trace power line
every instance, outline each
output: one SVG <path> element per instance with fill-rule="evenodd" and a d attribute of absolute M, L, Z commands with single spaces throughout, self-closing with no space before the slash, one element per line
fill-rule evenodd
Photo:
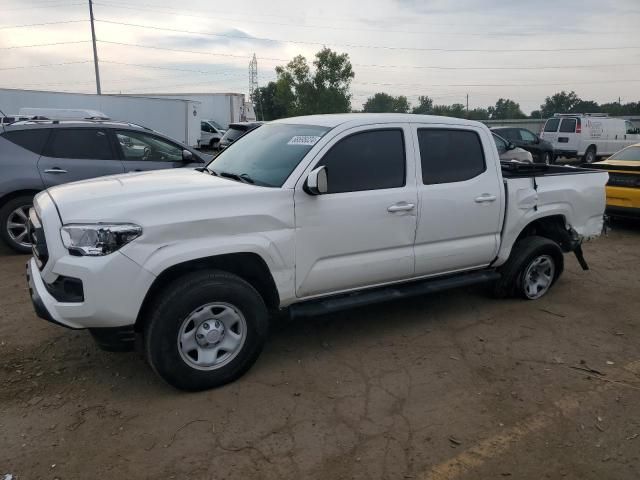
<path fill-rule="evenodd" d="M 72 20 L 64 21 L 48 22 L 28 24 L 16 25 L 0 26 L 0 30 L 7 29 L 13 29 L 30 27 L 54 25 L 63 24 L 78 23 L 87 21 L 85 18 L 80 20 Z"/>
<path fill-rule="evenodd" d="M 406 47 L 371 45 L 349 44 L 341 44 L 330 42 L 318 42 L 294 40 L 288 40 L 274 39 L 263 37 L 258 37 L 220 33 L 214 33 L 186 30 L 157 26 L 114 21 L 110 20 L 95 19 L 96 22 L 147 29 L 157 30 L 217 37 L 241 39 L 253 41 L 263 41 L 277 43 L 288 43 L 293 44 L 322 46 L 331 45 L 342 48 L 357 48 L 376 49 L 428 52 L 484 52 L 489 53 L 552 52 L 587 51 L 625 50 L 640 49 L 640 46 L 596 47 L 578 47 L 556 48 L 546 49 L 542 48 L 530 49 L 472 49 L 438 48 Z"/>
<path fill-rule="evenodd" d="M 352 63 L 353 67 L 378 68 L 387 69 L 391 68 L 398 69 L 424 69 L 447 70 L 529 70 L 552 69 L 579 69 L 640 66 L 640 63 L 585 65 L 570 65 L 558 66 L 550 65 L 546 66 L 542 65 L 534 66 L 516 66 L 502 67 L 498 66 L 476 67 L 459 67 L 437 66 L 406 65 L 366 64 Z M 189 53 L 212 56 L 217 56 L 246 59 L 249 55 L 220 53 L 216 52 L 207 52 L 191 50 L 177 49 L 139 44 L 135 44 L 98 39 L 97 42 L 112 44 L 159 50 L 173 51 L 180 53 Z M 290 59 L 266 57 L 260 56 L 261 60 L 289 62 Z M 169 69 L 168 67 L 163 67 Z"/>
<path fill-rule="evenodd" d="M 0 71 L 13 70 L 32 68 L 47 67 L 64 66 L 78 64 L 83 64 L 92 63 L 92 61 L 89 60 L 85 61 L 74 61 L 68 62 L 52 63 L 46 64 L 30 65 L 18 66 L 4 67 L 0 68 Z"/>
<path fill-rule="evenodd" d="M 23 45 L 3 47 L 0 47 L 0 50 L 18 49 L 25 48 L 45 47 L 63 45 L 72 44 L 87 43 L 91 40 L 81 40 L 79 41 L 74 41 L 58 42 L 39 44 Z"/>
<path fill-rule="evenodd" d="M 3 12 L 12 11 L 16 11 L 29 10 L 45 8 L 55 8 L 60 7 L 80 5 L 84 5 L 84 3 L 57 3 L 59 4 L 45 5 L 33 5 L 29 7 L 23 7 L 4 9 L 3 7 Z"/>
<path fill-rule="evenodd" d="M 158 13 L 191 17 L 205 19 L 221 19 L 241 21 L 248 21 L 245 19 L 258 17 L 289 18 L 297 21 L 297 23 L 280 23 L 260 21 L 252 21 L 247 23 L 266 23 L 278 25 L 285 25 L 306 27 L 311 25 L 300 25 L 299 21 L 307 19 L 304 17 L 278 14 L 258 14 L 254 13 L 250 15 L 243 14 L 235 17 L 205 16 L 191 10 L 175 9 L 155 4 L 139 4 L 134 7 L 111 0 L 104 2 L 102 0 L 93 3 L 119 8 L 123 8 L 152 11 Z M 438 26 L 455 27 L 478 26 L 486 29 L 486 23 L 465 23 L 419 22 L 410 22 L 411 24 L 421 26 Z M 549 24 L 523 24 L 519 22 L 514 28 L 537 28 L 542 29 L 546 33 Z M 342 17 L 319 17 L 315 15 L 313 17 L 331 21 L 351 22 L 353 19 Z M 357 29 L 350 25 L 344 27 L 330 26 L 318 26 L 318 28 L 330 28 L 350 30 Z M 386 29 L 361 29 L 368 31 L 388 32 L 393 31 Z M 425 33 L 423 32 L 408 32 L 399 30 L 393 32 L 404 33 Z M 573 33 L 571 32 L 561 32 L 556 30 L 553 34 L 562 33 Z M 605 33 L 625 33 L 616 30 L 616 32 L 603 32 Z M 184 11 L 190 11 L 195 14 L 185 14 Z M 630 33 L 635 33 L 635 29 L 627 32 Z M 592 32 L 583 32 L 587 34 L 592 34 Z M 598 34 L 604 33 L 598 30 Z"/>

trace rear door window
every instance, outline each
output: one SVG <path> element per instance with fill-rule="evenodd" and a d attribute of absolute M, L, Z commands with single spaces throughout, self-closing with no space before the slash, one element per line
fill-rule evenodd
<path fill-rule="evenodd" d="M 560 126 L 559 132 L 566 133 L 574 133 L 576 128 L 576 119 L 574 118 L 564 118 L 566 119 L 562 119 Z"/>
<path fill-rule="evenodd" d="M 519 130 L 520 138 L 525 142 L 530 143 L 534 143 L 536 139 L 536 138 L 533 133 L 525 129 L 521 129 Z"/>
<path fill-rule="evenodd" d="M 106 131 L 102 129 L 86 128 L 78 128 L 76 129 L 53 129 L 52 137 L 46 149 L 45 154 L 50 157 L 57 158 L 80 159 L 111 160 L 116 159 L 111 147 L 109 137 Z"/>
<path fill-rule="evenodd" d="M 556 132 L 560 123 L 560 119 L 556 118 L 554 118 L 547 120 L 547 121 L 544 128 L 544 132 Z"/>
<path fill-rule="evenodd" d="M 30 151 L 38 155 L 40 155 L 46 142 L 50 132 L 50 129 L 27 129 L 25 130 L 16 130 L 5 132 L 2 137 L 17 145 Z"/>
<path fill-rule="evenodd" d="M 447 129 L 418 129 L 418 136 L 422 170 L 422 177 L 424 185 L 458 182 L 471 179 L 479 175 L 486 170 L 485 158 L 481 141 L 477 133 L 469 130 Z"/>

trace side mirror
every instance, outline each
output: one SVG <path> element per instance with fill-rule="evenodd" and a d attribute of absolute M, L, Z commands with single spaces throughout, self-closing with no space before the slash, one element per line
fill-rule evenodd
<path fill-rule="evenodd" d="M 535 139 L 535 143 L 537 144 L 541 143 L 541 140 L 539 136 L 536 136 Z"/>
<path fill-rule="evenodd" d="M 516 147 L 513 143 L 509 142 L 506 147 L 507 151 L 512 150 L 514 150 Z"/>
<path fill-rule="evenodd" d="M 319 195 L 328 193 L 328 188 L 327 171 L 326 166 L 320 166 L 309 173 L 305 183 L 304 188 L 305 192 L 311 195 Z"/>
<path fill-rule="evenodd" d="M 191 162 L 194 161 L 194 155 L 189 150 L 185 149 L 183 149 L 182 152 L 182 157 L 183 161 Z"/>

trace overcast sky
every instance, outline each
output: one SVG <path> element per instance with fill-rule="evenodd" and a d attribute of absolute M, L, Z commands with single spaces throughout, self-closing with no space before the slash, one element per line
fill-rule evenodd
<path fill-rule="evenodd" d="M 470 108 L 492 105 L 500 97 L 515 99 L 526 113 L 538 108 L 546 96 L 561 90 L 575 90 L 581 98 L 599 101 L 640 101 L 640 0 L 455 0 L 378 0 L 362 1 L 328 0 L 309 2 L 288 0 L 215 2 L 202 0 L 164 1 L 95 0 L 94 8 L 103 93 L 198 92 L 248 92 L 248 63 L 254 51 L 258 60 L 260 85 L 275 78 L 274 67 L 301 53 L 309 59 L 324 45 L 349 54 L 356 74 L 352 87 L 354 108 L 360 108 L 367 97 L 378 91 L 406 95 L 413 104 L 419 95 L 430 95 L 438 103 L 464 103 L 468 93 Z M 87 0 L 0 0 L 0 87 L 84 92 L 95 93 L 95 83 Z M 6 48 L 62 42 L 79 42 L 27 48 Z M 15 28 L 17 25 L 71 22 Z"/>

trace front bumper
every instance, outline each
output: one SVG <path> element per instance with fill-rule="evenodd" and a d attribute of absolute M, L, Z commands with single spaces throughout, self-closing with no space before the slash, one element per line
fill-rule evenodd
<path fill-rule="evenodd" d="M 31 258 L 26 265 L 26 274 L 29 291 L 33 307 L 38 317 L 53 323 L 69 328 L 78 328 L 63 323 L 54 317 L 47 308 L 42 296 L 44 291 L 48 296 L 48 292 L 39 274 L 39 273 L 35 258 Z"/>

